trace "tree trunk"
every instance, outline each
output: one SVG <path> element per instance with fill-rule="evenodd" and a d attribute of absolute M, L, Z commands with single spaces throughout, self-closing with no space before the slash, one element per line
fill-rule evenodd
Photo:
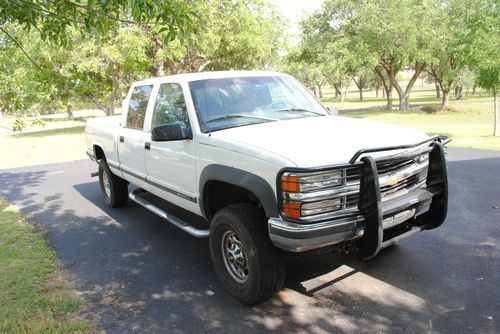
<path fill-rule="evenodd" d="M 335 93 L 335 98 L 339 98 L 340 94 L 341 96 L 340 88 L 339 90 L 338 85 L 334 85 Z"/>
<path fill-rule="evenodd" d="M 85 96 L 91 100 L 98 108 L 105 112 L 106 115 L 109 116 L 111 115 L 109 110 L 107 106 L 96 96 L 93 94 L 86 94 Z"/>
<path fill-rule="evenodd" d="M 476 92 L 476 84 L 474 84 L 472 88 L 472 96 L 474 96 Z"/>
<path fill-rule="evenodd" d="M 387 108 L 388 110 L 392 110 L 393 108 L 393 94 L 392 87 L 391 85 L 386 93 L 387 103 Z"/>
<path fill-rule="evenodd" d="M 462 87 L 456 87 L 455 90 L 455 96 L 456 100 L 461 100 L 462 98 Z"/>
<path fill-rule="evenodd" d="M 376 98 L 380 97 L 379 96 L 379 87 L 375 87 L 376 93 Z"/>
<path fill-rule="evenodd" d="M 435 80 L 435 84 L 436 96 L 438 98 L 440 98 L 441 88 L 438 82 L 436 81 Z"/>
<path fill-rule="evenodd" d="M 355 78 L 353 78 L 353 80 L 359 91 L 360 102 L 361 101 L 363 101 L 362 83 L 362 77 L 360 76 L 358 81 L 357 82 Z"/>
<path fill-rule="evenodd" d="M 442 109 L 448 109 L 449 105 L 449 90 L 443 90 L 442 95 L 442 106 L 441 104 Z"/>
<path fill-rule="evenodd" d="M 317 96 L 317 93 L 315 85 L 312 85 L 311 88 L 313 92 L 314 96 L 318 97 Z"/>
<path fill-rule="evenodd" d="M 109 106 L 108 108 L 110 116 L 115 114 L 115 102 L 119 92 L 120 72 L 121 68 L 119 64 L 115 64 L 114 73 L 113 71 L 112 80 L 112 91 L 109 98 Z"/>
<path fill-rule="evenodd" d="M 499 134 L 499 115 L 498 104 L 497 91 L 493 91 L 494 103 L 494 127 L 493 136 L 498 136 Z"/>
<path fill-rule="evenodd" d="M 68 119 L 72 120 L 74 118 L 73 113 L 73 109 L 71 104 L 69 102 L 67 105 L 67 115 Z"/>
<path fill-rule="evenodd" d="M 323 98 L 323 96 L 322 85 L 320 84 L 317 85 L 318 87 L 319 98 Z"/>
<path fill-rule="evenodd" d="M 343 94 L 344 100 L 346 96 L 347 96 L 349 88 L 350 82 L 349 80 L 349 82 L 346 86 L 344 91 Z"/>
<path fill-rule="evenodd" d="M 164 61 L 163 59 L 159 59 L 154 61 L 153 67 L 151 72 L 153 76 L 158 77 L 164 75 Z M 151 58 L 155 59 L 157 54 L 164 49 L 165 46 L 162 40 L 159 36 L 153 36 L 152 38 L 153 44 L 153 48 L 154 56 Z"/>
<path fill-rule="evenodd" d="M 393 106 L 392 91 L 392 86 L 389 80 L 388 82 L 384 76 L 383 72 L 378 66 L 375 70 L 381 81 L 383 87 L 382 94 L 383 92 L 383 97 L 386 97 L 387 101 L 387 107 L 386 105 L 387 110 L 392 110 Z"/>
<path fill-rule="evenodd" d="M 385 89 L 382 89 L 382 98 L 385 98 Z"/>
<path fill-rule="evenodd" d="M 396 79 L 397 72 L 394 64 L 393 60 L 388 61 L 384 59 L 380 59 L 380 64 L 385 71 L 390 82 L 394 88 L 397 92 L 399 97 L 399 110 L 405 111 L 409 109 L 409 99 L 411 92 L 413 86 L 423 70 L 427 64 L 424 62 L 416 61 L 415 64 L 414 74 L 410 80 L 405 90 L 401 86 Z"/>

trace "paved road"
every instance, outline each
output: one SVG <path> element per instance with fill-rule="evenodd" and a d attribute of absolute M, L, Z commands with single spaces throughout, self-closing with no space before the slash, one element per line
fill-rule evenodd
<path fill-rule="evenodd" d="M 210 263 L 207 241 L 194 239 L 134 204 L 118 210 L 110 209 L 103 205 L 96 180 L 88 176 L 96 168 L 90 161 L 79 161 L 13 170 L 0 170 L 0 196 L 7 197 L 49 230 L 53 246 L 92 306 L 83 313 L 111 333 L 218 333 L 222 332 L 259 333 L 273 330 L 290 333 L 365 332 L 389 332 L 500 333 L 500 152 L 450 148 L 450 207 L 448 219 L 440 229 L 424 232 L 402 242 L 366 263 L 350 255 L 336 253 L 320 254 L 307 258 L 292 258 L 287 261 L 288 275 L 286 287 L 277 297 L 262 305 L 251 308 L 241 306 L 229 298 L 220 286 Z"/>

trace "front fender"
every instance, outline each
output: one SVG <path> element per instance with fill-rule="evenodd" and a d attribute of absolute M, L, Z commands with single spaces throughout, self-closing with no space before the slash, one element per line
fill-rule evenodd
<path fill-rule="evenodd" d="M 199 187 L 201 196 L 199 203 L 201 211 L 206 218 L 208 218 L 204 203 L 205 186 L 210 181 L 222 181 L 245 189 L 253 193 L 258 199 L 262 205 L 267 217 L 277 217 L 278 215 L 276 197 L 273 189 L 267 181 L 261 177 L 252 173 L 237 168 L 216 164 L 205 166 L 200 175 Z"/>

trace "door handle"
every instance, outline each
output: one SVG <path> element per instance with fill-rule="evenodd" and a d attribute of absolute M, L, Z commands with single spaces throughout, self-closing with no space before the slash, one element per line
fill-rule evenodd
<path fill-rule="evenodd" d="M 150 142 L 145 142 L 144 146 L 146 150 L 150 150 L 150 146 L 151 146 Z"/>
<path fill-rule="evenodd" d="M 124 141 L 124 136 L 120 136 L 119 139 L 122 144 Z"/>

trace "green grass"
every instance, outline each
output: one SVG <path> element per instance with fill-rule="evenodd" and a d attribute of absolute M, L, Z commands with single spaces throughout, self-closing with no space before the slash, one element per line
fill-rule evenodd
<path fill-rule="evenodd" d="M 54 120 L 46 119 L 47 127 L 38 129 L 36 132 L 26 132 L 0 136 L 0 155 L 2 158 L 0 161 L 0 169 L 23 167 L 24 166 L 62 162 L 86 158 L 86 149 L 84 133 L 84 121 Z"/>
<path fill-rule="evenodd" d="M 36 230 L 34 226 L 27 221 L 25 216 L 15 207 L 0 198 L 0 333 L 71 333 L 87 331 L 87 324 L 76 316 L 76 312 L 81 308 L 80 302 L 70 288 L 68 283 L 64 280 L 61 267 L 53 251 L 49 248 L 42 232 Z"/>
<path fill-rule="evenodd" d="M 493 97 L 484 93 L 482 95 L 466 96 L 461 100 L 454 100 L 451 96 L 450 105 L 450 111 L 439 112 L 435 114 L 429 114 L 419 110 L 399 111 L 376 110 L 370 111 L 351 112 L 342 115 L 348 117 L 361 118 L 410 127 L 429 134 L 444 134 L 450 136 L 454 139 L 449 145 L 453 146 L 500 150 L 500 137 L 493 137 Z M 382 107 L 386 105 L 386 100 L 380 97 L 376 99 L 374 91 L 364 93 L 366 97 L 364 101 L 360 101 L 356 92 L 352 91 L 343 103 L 337 101 L 330 91 L 326 93 L 323 102 L 327 105 L 334 105 L 339 109 L 357 109 L 375 107 Z M 410 104 L 414 104 L 439 106 L 441 100 L 435 96 L 435 91 L 425 86 L 416 88 L 411 97 Z M 395 94 L 394 105 L 398 105 L 397 93 Z"/>

